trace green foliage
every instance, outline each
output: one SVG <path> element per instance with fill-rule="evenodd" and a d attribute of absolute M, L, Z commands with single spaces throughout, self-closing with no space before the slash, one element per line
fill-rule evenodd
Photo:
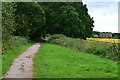
<path fill-rule="evenodd" d="M 25 38 L 17 36 L 14 36 L 12 37 L 8 40 L 4 40 L 2 44 L 3 44 L 2 49 L 2 53 L 4 53 L 8 52 L 13 49 L 19 46 L 24 45 L 28 43 L 28 40 Z"/>
<path fill-rule="evenodd" d="M 39 37 L 44 33 L 44 29 L 43 31 L 42 29 L 45 23 L 45 14 L 42 8 L 39 4 L 31 2 L 26 2 L 28 3 L 24 2 L 19 2 L 21 3 L 16 3 L 17 5 L 15 15 L 16 15 L 16 19 L 15 19 L 17 24 L 18 24 L 16 28 L 16 30 L 15 35 L 26 36 L 32 38 L 30 39 L 34 39 Z"/>
<path fill-rule="evenodd" d="M 82 5 L 84 4 L 82 2 L 74 3 L 64 2 L 58 3 L 60 2 L 50 3 L 43 3 L 25 2 L 21 2 L 17 3 L 18 2 L 14 3 L 3 3 L 3 33 L 5 33 L 3 36 L 3 38 L 8 38 L 6 37 L 12 35 L 21 36 L 30 37 L 31 40 L 36 40 L 38 41 L 47 34 L 63 34 L 69 37 L 78 37 L 83 38 L 90 37 L 90 36 L 92 32 L 92 28 L 94 27 L 93 23 L 94 23 L 93 19 L 89 16 L 88 11 L 86 5 Z M 13 33 L 14 30 L 14 35 Z M 15 21 L 14 19 L 15 17 Z"/>
<path fill-rule="evenodd" d="M 92 31 L 93 26 L 94 27 L 93 23 L 94 23 L 93 19 L 89 16 L 88 11 L 86 5 L 82 5 L 84 4 L 82 2 L 74 3 L 64 2 L 58 3 L 60 2 L 50 3 L 43 3 L 25 2 L 17 2 L 13 3 L 5 2 L 3 4 L 2 14 L 2 18 L 3 24 L 2 23 L 3 33 L 3 41 L 6 37 L 8 40 L 11 36 L 12 35 L 19 36 L 23 36 L 28 37 L 32 40 L 35 40 L 40 41 L 41 38 L 46 36 L 46 34 L 63 34 L 69 37 L 76 37 L 85 38 L 90 36 Z"/>
<path fill-rule="evenodd" d="M 82 40 L 78 38 L 74 38 L 60 37 L 60 35 L 58 39 L 57 37 L 59 34 L 56 35 L 53 35 L 47 40 L 48 43 L 57 44 L 63 46 L 69 47 L 75 50 L 88 53 L 97 55 L 101 55 L 107 58 L 117 61 L 119 61 L 119 56 L 120 58 L 119 52 L 120 54 L 120 50 L 119 47 L 120 49 L 120 44 L 116 43 L 101 42 L 99 41 L 86 40 Z M 55 36 L 56 38 L 53 37 Z"/>
<path fill-rule="evenodd" d="M 2 75 L 3 75 L 7 72 L 9 68 L 12 64 L 14 59 L 18 56 L 25 50 L 32 45 L 34 44 L 32 43 L 31 43 L 17 47 L 15 47 L 12 51 L 6 52 L 6 53 L 2 55 Z"/>
<path fill-rule="evenodd" d="M 81 28 L 82 28 L 82 31 L 81 31 L 80 37 L 78 36 L 78 38 L 82 38 L 85 39 L 86 37 L 91 37 L 94 25 L 93 24 L 94 23 L 93 17 L 90 17 L 90 15 L 88 13 L 87 5 L 85 4 L 83 5 L 82 1 L 81 3 L 76 3 L 75 1 L 74 3 L 71 3 L 71 5 L 75 7 L 76 11 L 79 14 L 79 18 L 81 20 L 81 23 L 82 25 L 80 25 L 80 30 L 81 30 Z M 82 27 L 81 27 L 82 26 Z"/>
<path fill-rule="evenodd" d="M 115 43 L 113 44 L 112 45 L 112 55 L 111 55 L 113 59 L 117 60 L 115 61 L 120 61 L 120 43 Z"/>
<path fill-rule="evenodd" d="M 0 53 L 0 76 L 2 76 L 2 55 Z"/>
<path fill-rule="evenodd" d="M 69 36 L 73 37 L 71 36 L 75 35 L 75 33 L 77 33 L 76 31 L 79 31 L 79 27 L 77 26 L 81 24 L 79 24 L 80 22 L 80 21 L 78 17 L 78 13 L 75 12 L 75 8 L 71 6 L 59 6 L 57 11 L 56 9 L 53 14 L 52 12 L 51 15 L 52 19 L 53 19 L 51 23 L 53 28 L 49 29 L 52 31 L 49 33 L 54 33 L 52 34 L 57 33 L 62 33 L 68 36 Z M 70 32 L 73 31 L 72 33 Z M 81 32 L 78 32 L 78 34 L 79 33 Z"/>
<path fill-rule="evenodd" d="M 114 33 L 112 34 L 113 38 L 115 38 L 120 39 L 120 33 Z"/>
<path fill-rule="evenodd" d="M 67 37 L 61 34 L 55 34 L 51 36 L 47 39 L 47 42 L 52 43 L 56 43 L 56 41 L 58 41 L 60 39 L 67 38 Z"/>
<path fill-rule="evenodd" d="M 2 2 L 2 37 L 3 41 L 9 39 L 15 29 L 14 29 L 16 24 L 15 23 L 14 18 L 15 14 L 14 16 L 15 9 L 16 8 L 12 7 L 16 5 L 14 3 L 6 2 Z"/>
<path fill-rule="evenodd" d="M 19 45 L 23 45 L 29 42 L 24 38 L 16 36 L 13 36 L 13 32 L 17 30 L 15 29 L 16 23 L 14 19 L 15 19 L 15 14 L 14 14 L 16 10 L 16 8 L 15 10 L 16 4 L 15 3 L 7 2 L 2 2 L 2 46 L 3 44 L 2 49 L 2 53 L 8 52 L 9 51 L 15 48 L 16 47 L 21 46 Z"/>
<path fill-rule="evenodd" d="M 78 52 L 69 48 L 56 45 L 50 44 L 42 43 L 40 49 L 36 54 L 33 60 L 34 62 L 33 69 L 34 73 L 34 77 L 41 78 L 95 78 L 95 79 L 96 80 L 96 78 L 116 78 L 118 77 L 118 67 L 117 62 L 104 58 L 101 58 L 100 56 Z"/>
<path fill-rule="evenodd" d="M 43 8 L 43 9 L 45 12 L 46 16 L 46 20 L 45 29 L 47 33 L 52 34 L 63 34 L 69 37 L 76 37 L 83 38 L 90 37 L 92 33 L 92 30 L 94 26 L 93 24 L 94 22 L 93 20 L 89 15 L 87 11 L 88 11 L 86 5 L 82 5 L 84 4 L 81 2 L 75 3 L 71 3 L 65 2 L 67 3 L 62 2 L 60 3 L 57 2 L 53 3 L 39 3 Z"/>

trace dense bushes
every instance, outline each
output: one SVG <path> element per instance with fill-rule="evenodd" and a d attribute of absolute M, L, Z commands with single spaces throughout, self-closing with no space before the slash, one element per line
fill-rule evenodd
<path fill-rule="evenodd" d="M 25 38 L 17 36 L 13 36 L 15 37 L 11 37 L 10 39 L 6 40 L 4 40 L 2 46 L 3 44 L 2 49 L 2 53 L 5 53 L 15 48 L 16 47 L 20 46 L 21 45 L 27 44 L 28 42 L 29 41 Z"/>
<path fill-rule="evenodd" d="M 16 6 L 15 5 L 14 3 L 6 2 L 2 2 L 2 39 L 3 41 L 9 39 L 13 33 L 14 29 L 15 31 L 15 26 L 16 24 L 14 20 L 15 15 L 13 14 L 15 11 L 16 9 L 12 6 Z"/>
<path fill-rule="evenodd" d="M 110 43 L 97 41 L 87 40 L 82 40 L 78 38 L 68 38 L 65 36 L 60 34 L 57 34 L 53 35 L 46 41 L 53 44 L 57 44 L 63 46 L 69 47 L 75 50 L 78 50 L 79 51 L 88 53 L 98 55 L 102 55 L 108 58 L 115 60 L 119 60 L 120 55 L 119 52 L 120 54 L 120 49 L 119 48 L 120 44 Z"/>
<path fill-rule="evenodd" d="M 16 5 L 17 6 L 15 3 L 7 2 L 2 2 L 2 53 L 5 53 L 12 50 L 13 49 L 21 45 L 23 45 L 29 42 L 28 41 L 26 38 L 20 37 L 19 38 L 20 34 L 19 36 L 14 36 L 14 32 L 16 31 L 16 27 L 17 23 L 15 21 L 15 17 L 16 17 L 14 13 L 15 13 L 16 9 Z"/>
<path fill-rule="evenodd" d="M 61 34 L 54 34 L 54 35 L 49 38 L 48 38 L 47 42 L 52 43 L 61 44 L 59 43 L 63 40 L 62 39 L 68 38 L 67 37 Z"/>

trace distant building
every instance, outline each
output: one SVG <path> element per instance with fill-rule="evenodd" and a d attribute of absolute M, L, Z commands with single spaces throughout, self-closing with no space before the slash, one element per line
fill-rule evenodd
<path fill-rule="evenodd" d="M 92 35 L 95 37 L 99 37 L 99 35 L 95 34 L 96 35 Z"/>
<path fill-rule="evenodd" d="M 100 32 L 99 37 L 104 38 L 112 38 L 112 33 L 101 33 Z"/>

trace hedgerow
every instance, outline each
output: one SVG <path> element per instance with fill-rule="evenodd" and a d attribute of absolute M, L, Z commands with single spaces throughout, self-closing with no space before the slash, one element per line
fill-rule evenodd
<path fill-rule="evenodd" d="M 65 36 L 61 34 L 54 34 L 56 35 L 52 35 L 47 41 L 48 43 L 57 44 L 59 45 L 68 47 L 73 49 L 79 51 L 92 54 L 97 55 L 101 55 L 105 57 L 116 61 L 120 60 L 120 53 L 119 55 L 120 51 L 119 47 L 120 49 L 120 44 L 118 43 L 112 43 L 104 42 L 89 40 L 84 40 L 77 38 L 70 38 Z"/>
<path fill-rule="evenodd" d="M 5 53 L 12 50 L 13 49 L 20 46 L 20 45 L 24 45 L 28 43 L 28 40 L 25 38 L 18 36 L 14 36 L 10 38 L 11 39 L 5 40 L 2 42 L 2 53 Z"/>

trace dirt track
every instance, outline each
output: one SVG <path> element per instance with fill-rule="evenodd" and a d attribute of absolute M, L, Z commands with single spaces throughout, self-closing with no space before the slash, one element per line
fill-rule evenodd
<path fill-rule="evenodd" d="M 14 60 L 14 61 L 12 65 L 9 69 L 8 71 L 3 78 L 32 78 L 33 76 L 32 77 L 33 73 L 33 68 L 32 70 L 33 63 L 32 59 L 34 55 L 38 50 L 40 46 L 40 45 L 41 44 L 37 43 L 32 46 L 28 48 L 28 49 L 15 59 Z"/>

